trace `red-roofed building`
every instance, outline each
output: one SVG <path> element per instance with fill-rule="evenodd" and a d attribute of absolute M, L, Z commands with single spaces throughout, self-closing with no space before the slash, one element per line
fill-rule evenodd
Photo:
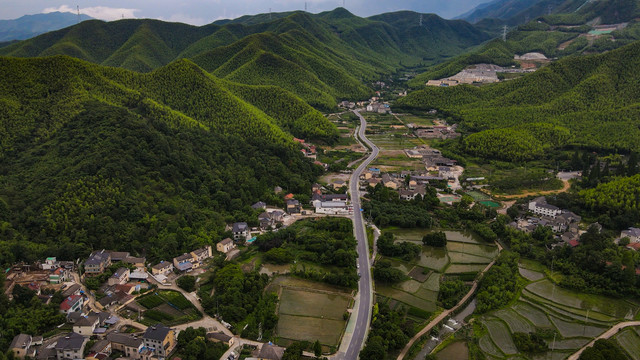
<path fill-rule="evenodd" d="M 575 247 L 579 245 L 579 241 L 574 239 L 568 242 L 570 246 Z"/>
<path fill-rule="evenodd" d="M 631 249 L 636 251 L 640 251 L 640 243 L 631 243 L 627 245 L 626 248 Z"/>
<path fill-rule="evenodd" d="M 41 286 L 39 283 L 35 282 L 32 282 L 27 285 L 27 288 L 37 293 L 36 294 L 36 295 L 40 295 L 41 293 Z"/>
<path fill-rule="evenodd" d="M 134 292 L 135 290 L 135 285 L 131 284 L 119 284 L 115 286 L 116 293 L 117 292 L 121 292 L 126 294 L 130 294 Z"/>
<path fill-rule="evenodd" d="M 305 140 L 296 138 L 294 136 L 293 141 L 298 143 L 303 144 L 305 143 Z"/>
<path fill-rule="evenodd" d="M 79 295 L 71 295 L 64 300 L 60 305 L 60 311 L 65 314 L 69 314 L 69 313 L 81 311 L 82 307 L 84 303 L 83 297 Z"/>
<path fill-rule="evenodd" d="M 294 197 L 295 196 L 291 193 L 290 193 L 286 195 L 285 195 L 284 199 L 287 200 L 293 199 Z"/>

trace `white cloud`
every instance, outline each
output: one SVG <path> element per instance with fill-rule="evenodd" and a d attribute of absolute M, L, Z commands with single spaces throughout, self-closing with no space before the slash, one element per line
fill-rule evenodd
<path fill-rule="evenodd" d="M 80 13 L 90 16 L 94 18 L 108 21 L 117 20 L 123 18 L 135 18 L 135 12 L 139 11 L 138 9 L 122 8 L 115 8 L 100 6 L 95 6 L 93 7 L 80 8 Z M 58 12 L 67 12 L 76 13 L 78 10 L 67 5 L 62 5 L 56 8 L 54 7 L 46 8 L 42 11 L 43 13 Z"/>

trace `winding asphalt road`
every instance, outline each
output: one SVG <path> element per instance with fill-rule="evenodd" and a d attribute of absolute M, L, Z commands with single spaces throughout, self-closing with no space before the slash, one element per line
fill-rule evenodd
<path fill-rule="evenodd" d="M 358 135 L 362 142 L 363 142 L 372 149 L 371 153 L 357 169 L 352 174 L 349 186 L 351 200 L 354 210 L 353 222 L 354 226 L 354 234 L 358 243 L 357 247 L 358 255 L 358 262 L 361 276 L 359 282 L 359 302 L 357 315 L 354 331 L 347 349 L 342 358 L 346 360 L 356 360 L 363 345 L 369 329 L 371 315 L 372 297 L 372 287 L 368 243 L 361 210 L 359 187 L 359 178 L 362 173 L 367 167 L 379 154 L 379 148 L 365 137 L 365 132 L 367 123 L 357 110 L 352 111 L 360 118 L 360 125 Z"/>

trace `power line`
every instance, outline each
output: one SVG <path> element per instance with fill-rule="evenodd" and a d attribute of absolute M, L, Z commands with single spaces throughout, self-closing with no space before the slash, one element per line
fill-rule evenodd
<path fill-rule="evenodd" d="M 504 25 L 503 29 L 503 33 L 502 37 L 504 42 L 506 42 L 507 32 L 507 25 Z"/>

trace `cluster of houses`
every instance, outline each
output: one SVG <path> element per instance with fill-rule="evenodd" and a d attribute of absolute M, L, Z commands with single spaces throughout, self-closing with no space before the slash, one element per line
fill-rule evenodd
<path fill-rule="evenodd" d="M 455 160 L 444 157 L 440 151 L 429 147 L 424 145 L 422 145 L 412 148 L 414 149 L 405 149 L 405 154 L 410 158 L 421 159 L 425 166 L 426 170 L 431 172 L 438 171 L 449 171 L 451 167 L 457 166 L 457 161 Z"/>
<path fill-rule="evenodd" d="M 316 146 L 305 142 L 305 140 L 296 138 L 292 139 L 298 143 L 302 146 L 301 151 L 305 157 L 315 160 L 317 159 L 317 150 Z"/>
<path fill-rule="evenodd" d="M 408 128 L 412 130 L 415 135 L 420 138 L 431 139 L 453 139 L 458 137 L 462 135 L 457 132 L 457 123 L 450 126 L 446 125 L 434 125 L 430 126 L 422 125 L 417 125 L 412 123 L 407 125 Z"/>
<path fill-rule="evenodd" d="M 426 186 L 429 185 L 433 186 L 440 182 L 449 180 L 441 175 L 433 175 L 429 173 L 421 173 L 410 171 L 402 171 L 398 173 L 387 173 L 381 174 L 380 169 L 376 168 L 370 168 L 361 174 L 360 179 L 361 190 L 369 186 L 374 187 L 380 184 L 385 187 L 389 188 L 393 190 L 397 190 L 400 198 L 407 201 L 416 199 L 417 197 L 423 198 L 426 194 Z"/>
<path fill-rule="evenodd" d="M 578 226 L 582 219 L 580 216 L 568 210 L 563 210 L 556 206 L 547 203 L 545 197 L 538 197 L 528 203 L 527 210 L 533 216 L 528 216 L 511 223 L 510 226 L 519 230 L 529 233 L 533 232 L 538 227 L 542 226 L 549 227 L 554 233 L 558 234 L 558 238 L 565 244 L 574 247 L 579 244 L 579 228 Z"/>
<path fill-rule="evenodd" d="M 9 348 L 17 358 L 28 358 L 47 360 L 74 360 L 78 359 L 97 360 L 103 360 L 109 358 L 113 352 L 118 351 L 127 359 L 139 359 L 143 360 L 164 359 L 174 350 L 177 343 L 175 331 L 161 324 L 147 328 L 142 336 L 113 332 L 100 337 L 88 350 L 89 336 L 86 332 L 94 324 L 102 322 L 108 322 L 109 318 L 102 320 L 106 316 L 101 316 L 102 313 L 97 315 L 90 315 L 78 321 L 74 327 L 74 331 L 59 337 L 52 346 L 43 346 L 43 338 L 22 334 L 15 336 Z"/>
<path fill-rule="evenodd" d="M 33 290 L 43 303 L 48 304 L 51 299 L 51 295 L 42 294 L 42 288 L 49 288 L 55 290 L 60 290 L 64 283 L 73 280 L 72 276 L 72 272 L 74 268 L 74 263 L 70 261 L 59 261 L 54 257 L 49 257 L 43 262 L 37 262 L 34 264 L 18 264 L 9 269 L 6 275 L 6 288 L 5 293 L 11 300 L 13 289 L 17 285 Z"/>

